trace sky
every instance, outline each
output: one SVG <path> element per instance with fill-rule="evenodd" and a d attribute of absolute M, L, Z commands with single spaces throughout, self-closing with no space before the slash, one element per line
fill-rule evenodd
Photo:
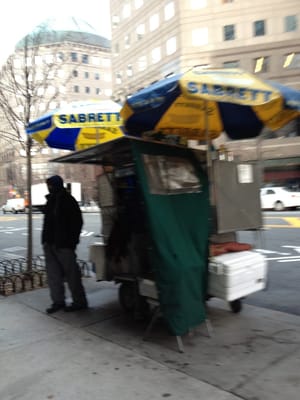
<path fill-rule="evenodd" d="M 49 1 L 41 0 L 4 0 L 1 8 L 0 19 L 0 32 L 1 36 L 0 55 L 0 61 L 4 61 L 7 56 L 13 52 L 15 44 L 27 34 L 31 32 L 37 25 L 49 18 L 61 18 L 74 17 L 83 20 L 95 28 L 95 33 L 111 39 L 110 27 L 109 0 L 53 0 Z"/>

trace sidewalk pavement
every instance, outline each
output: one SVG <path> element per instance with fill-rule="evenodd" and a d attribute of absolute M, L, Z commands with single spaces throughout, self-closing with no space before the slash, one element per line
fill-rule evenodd
<path fill-rule="evenodd" d="M 123 313 L 118 302 L 116 284 L 105 282 L 95 282 L 93 278 L 84 278 L 91 309 L 72 313 L 59 312 L 48 316 L 44 310 L 49 304 L 48 288 L 44 288 L 7 297 L 0 297 L 0 400 L 92 400 L 96 399 L 107 400 L 155 400 L 167 398 L 171 400 L 298 400 L 300 388 L 300 317 L 243 304 L 242 313 L 233 314 L 226 303 L 215 298 L 208 302 L 208 315 L 213 328 L 212 336 L 208 336 L 204 323 L 194 335 L 183 338 L 185 353 L 178 353 L 176 339 L 168 335 L 162 323 L 158 321 L 146 342 L 142 340 L 145 323 L 133 321 L 131 317 Z"/>

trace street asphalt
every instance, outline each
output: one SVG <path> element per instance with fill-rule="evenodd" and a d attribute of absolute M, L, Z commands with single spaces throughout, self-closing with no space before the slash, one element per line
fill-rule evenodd
<path fill-rule="evenodd" d="M 0 322 L 0 400 L 7 400 L 112 400 L 156 400 L 160 399 L 181 400 L 232 400 L 236 399 L 259 400 L 299 400 L 300 386 L 300 317 L 244 304 L 241 313 L 233 314 L 226 303 L 218 299 L 208 301 L 208 317 L 213 330 L 209 336 L 205 324 L 183 338 L 184 353 L 179 353 L 175 338 L 170 336 L 160 319 L 153 327 L 146 342 L 143 337 L 147 325 L 145 321 L 134 321 L 130 315 L 124 313 L 118 302 L 117 284 L 105 282 L 97 282 L 92 278 L 83 278 L 90 305 L 88 310 L 71 313 L 60 311 L 50 316 L 44 312 L 50 301 L 47 287 L 0 298 L 1 317 Z"/>

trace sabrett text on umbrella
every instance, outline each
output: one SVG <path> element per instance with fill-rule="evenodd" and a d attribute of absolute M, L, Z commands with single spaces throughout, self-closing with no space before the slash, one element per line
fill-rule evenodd
<path fill-rule="evenodd" d="M 120 114 L 117 112 L 113 112 L 111 113 L 90 113 L 84 114 L 86 113 L 72 114 L 62 114 L 58 115 L 58 119 L 60 124 L 72 124 L 72 123 L 76 124 L 81 123 L 90 123 L 97 122 L 95 123 L 120 121 Z"/>
<path fill-rule="evenodd" d="M 267 102 L 271 99 L 272 91 L 265 90 L 261 89 L 243 88 L 238 87 L 217 85 L 211 85 L 203 83 L 195 82 L 187 82 L 187 89 L 188 93 L 193 94 L 198 94 L 218 96 L 231 97 L 237 100 L 244 101 L 256 101 L 260 100 L 263 102 Z"/>

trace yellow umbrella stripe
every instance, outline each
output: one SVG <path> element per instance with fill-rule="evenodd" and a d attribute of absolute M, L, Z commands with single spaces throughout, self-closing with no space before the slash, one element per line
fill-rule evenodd
<path fill-rule="evenodd" d="M 259 81 L 254 77 L 248 74 L 235 70 L 221 71 L 219 75 L 216 70 L 211 71 L 207 70 L 207 71 L 200 70 L 197 75 L 197 68 L 184 74 L 180 81 L 181 89 L 185 96 L 192 98 L 201 98 L 205 100 L 213 100 L 217 102 L 227 102 L 250 106 L 257 106 L 265 104 L 281 98 L 280 92 L 276 90 L 265 82 Z"/>
<path fill-rule="evenodd" d="M 193 139 L 203 140 L 207 138 L 207 132 L 210 138 L 215 138 L 224 130 L 219 110 L 215 102 L 211 101 L 202 101 L 198 99 L 187 99 L 180 95 L 169 108 L 167 113 L 164 114 L 156 126 L 156 130 L 161 131 L 167 134 L 181 134 L 178 132 L 184 130 L 186 137 Z"/>
<path fill-rule="evenodd" d="M 81 129 L 76 141 L 75 146 L 76 149 L 79 150 L 93 146 L 97 144 L 102 144 L 116 139 L 124 136 L 123 132 L 121 128 L 116 126 L 111 127 L 100 128 L 92 128 L 86 127 Z"/>
<path fill-rule="evenodd" d="M 54 128 L 52 127 L 48 129 L 47 130 L 39 131 L 35 133 L 31 134 L 31 137 L 43 145 L 46 139 L 53 130 Z"/>

